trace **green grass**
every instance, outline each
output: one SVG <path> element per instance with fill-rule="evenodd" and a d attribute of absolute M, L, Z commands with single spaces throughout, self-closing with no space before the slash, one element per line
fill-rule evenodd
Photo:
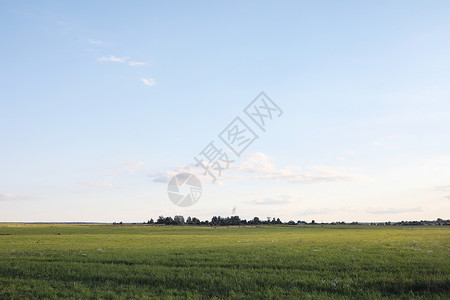
<path fill-rule="evenodd" d="M 282 226 L 233 228 L 116 226 L 96 225 L 46 225 L 0 224 L 0 298 L 112 298 L 221 299 L 225 298 L 244 299 L 384 299 L 450 299 L 450 228 L 442 227 L 301 226 Z"/>

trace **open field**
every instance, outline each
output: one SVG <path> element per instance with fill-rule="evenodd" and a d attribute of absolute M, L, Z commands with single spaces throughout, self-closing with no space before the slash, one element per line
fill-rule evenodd
<path fill-rule="evenodd" d="M 368 299 L 395 298 L 450 299 L 450 227 L 441 227 L 307 226 L 280 226 L 235 228 L 117 226 L 101 225 L 54 225 L 0 224 L 0 298 L 186 298 L 245 298 L 249 299 L 262 298 Z"/>

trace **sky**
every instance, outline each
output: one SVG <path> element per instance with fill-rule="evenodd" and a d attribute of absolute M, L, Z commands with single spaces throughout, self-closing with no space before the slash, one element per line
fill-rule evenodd
<path fill-rule="evenodd" d="M 142 222 L 160 216 L 181 215 L 209 219 L 213 216 L 278 217 L 283 220 L 367 222 L 450 219 L 450 1 L 73 1 L 0 1 L 0 115 L 0 222 L 72 222 Z M 198 176 L 202 186 L 201 199 L 189 207 L 176 206 L 168 197 L 168 182 L 175 175 L 184 171 Z M 229 133 L 236 116 L 258 137 L 238 156 L 218 137 L 222 132 Z M 262 91 L 281 111 L 266 110 L 264 131 L 243 111 Z M 216 175 L 216 182 L 197 162 L 211 143 L 232 162 L 220 170 L 207 169 Z"/>

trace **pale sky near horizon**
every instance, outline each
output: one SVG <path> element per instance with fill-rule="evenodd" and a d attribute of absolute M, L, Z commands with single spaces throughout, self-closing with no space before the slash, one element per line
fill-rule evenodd
<path fill-rule="evenodd" d="M 450 218 L 450 1 L 204 1 L 94 1 L 0 1 L 1 69 L 0 74 L 0 222 L 25 221 L 56 221 L 141 222 L 160 216 L 188 215 L 210 220 L 213 215 L 230 216 L 233 212 L 242 218 L 278 216 L 283 220 L 328 221 L 390 221 Z M 200 172 L 193 158 L 212 141 L 226 149 L 217 135 L 238 115 L 260 136 L 238 157 L 229 154 L 234 161 L 215 184 L 202 175 L 203 195 L 195 205 L 185 208 L 174 205 L 167 196 L 167 181 L 179 171 Z M 268 123 L 266 132 L 261 131 L 242 111 L 263 90 L 284 112 Z"/>

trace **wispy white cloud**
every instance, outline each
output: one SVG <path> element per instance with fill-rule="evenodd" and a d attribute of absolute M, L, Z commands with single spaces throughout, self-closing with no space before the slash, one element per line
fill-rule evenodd
<path fill-rule="evenodd" d="M 314 166 L 303 169 L 302 168 L 289 166 L 281 168 L 277 167 L 266 154 L 260 152 L 251 155 L 239 165 L 230 164 L 230 168 L 221 170 L 221 176 L 219 176 L 216 165 L 209 164 L 209 170 L 218 178 L 215 184 L 222 185 L 225 181 L 234 180 L 254 179 L 261 180 L 268 179 L 283 182 L 307 184 L 318 183 L 343 182 L 350 182 L 363 180 L 367 178 L 362 176 L 353 174 L 344 168 L 335 168 L 327 166 Z M 179 173 L 186 172 L 196 175 L 203 182 L 212 182 L 212 177 L 208 174 L 205 175 L 204 170 L 201 166 L 196 166 L 196 164 L 179 166 L 169 170 L 160 170 L 149 174 L 148 176 L 153 178 L 153 182 L 162 183 L 168 183 L 173 176 Z M 205 168 L 207 168 L 208 164 L 204 161 Z"/>
<path fill-rule="evenodd" d="M 272 197 L 262 198 L 246 201 L 246 202 L 250 204 L 263 205 L 282 205 L 290 203 L 293 201 L 293 197 L 292 196 L 282 195 L 284 196 Z"/>
<path fill-rule="evenodd" d="M 155 183 L 161 183 L 168 184 L 173 176 L 177 174 L 176 173 L 172 173 L 168 171 L 162 171 L 160 172 L 151 173 L 147 176 L 152 177 L 153 177 L 153 180 L 151 180 Z M 171 175 L 172 174 L 174 175 Z"/>
<path fill-rule="evenodd" d="M 117 176 L 118 174 L 118 172 L 97 172 L 97 174 L 99 174 L 105 177 L 109 177 L 112 178 Z"/>
<path fill-rule="evenodd" d="M 402 136 L 398 134 L 394 134 L 396 135 L 391 135 L 386 138 L 390 139 L 398 139 Z"/>
<path fill-rule="evenodd" d="M 130 186 L 121 185 L 110 182 L 114 180 L 119 181 L 125 176 L 136 173 L 140 169 L 146 164 L 140 160 L 136 162 L 132 162 L 124 163 L 104 172 L 97 172 L 94 174 L 102 176 L 101 177 L 93 180 L 80 182 L 78 183 L 86 186 L 98 188 L 119 189 L 128 189 Z"/>
<path fill-rule="evenodd" d="M 103 44 L 102 40 L 93 40 L 89 39 L 89 43 L 93 45 L 101 45 Z"/>
<path fill-rule="evenodd" d="M 304 209 L 299 212 L 299 215 L 305 216 L 314 215 L 320 215 L 324 214 L 333 213 L 339 211 L 339 209 L 335 208 L 334 209 L 328 208 L 306 208 L 308 209 Z"/>
<path fill-rule="evenodd" d="M 113 178 L 124 174 L 133 174 L 144 167 L 145 163 L 141 161 L 137 162 L 132 162 L 124 163 L 116 167 L 115 167 L 108 171 L 100 172 L 96 172 L 96 174 L 105 177 Z"/>
<path fill-rule="evenodd" d="M 205 169 L 195 163 L 183 165 L 179 165 L 174 168 L 166 170 L 160 170 L 148 173 L 148 177 L 152 178 L 152 181 L 156 183 L 168 183 L 172 178 L 174 176 L 180 173 L 189 173 L 195 175 L 203 183 L 208 183 L 216 185 L 223 185 L 225 181 L 240 179 L 244 179 L 245 177 L 241 175 L 237 175 L 226 172 L 228 170 L 222 170 L 221 176 L 218 175 L 215 170 L 216 166 L 203 162 L 205 168 L 208 168 L 208 164 L 211 171 L 216 177 L 216 181 L 213 181 L 213 177 L 205 171 Z"/>
<path fill-rule="evenodd" d="M 233 167 L 233 169 L 244 173 L 253 174 L 253 178 L 258 179 L 270 179 L 280 181 L 285 181 L 293 183 L 316 183 L 339 182 L 346 182 L 364 180 L 363 176 L 353 174 L 349 173 L 347 169 L 341 168 L 335 168 L 328 166 L 315 166 L 307 167 L 304 171 L 301 167 L 289 166 L 279 168 L 273 163 L 271 161 L 270 157 L 263 153 L 259 152 L 251 155 L 237 167 Z"/>
<path fill-rule="evenodd" d="M 144 66 L 148 63 L 145 62 L 131 61 L 129 61 L 129 62 L 129 66 Z"/>
<path fill-rule="evenodd" d="M 154 87 L 152 86 L 156 85 L 156 81 L 152 78 L 142 78 L 141 81 L 147 86 Z"/>
<path fill-rule="evenodd" d="M 377 147 L 382 146 L 382 143 L 378 141 L 374 141 L 373 144 L 374 147 Z"/>
<path fill-rule="evenodd" d="M 28 200 L 33 198 L 34 197 L 25 196 L 21 196 L 8 193 L 0 193 L 0 201 L 9 201 L 24 200 Z"/>
<path fill-rule="evenodd" d="M 91 182 L 80 182 L 80 184 L 86 185 L 92 187 L 103 188 L 120 189 L 126 189 L 130 188 L 128 186 L 124 186 L 116 185 L 111 183 L 99 182 L 95 182 L 89 181 Z"/>
<path fill-rule="evenodd" d="M 419 207 L 416 207 L 412 208 L 369 208 L 364 211 L 371 214 L 397 214 L 409 212 L 418 212 L 423 211 L 423 209 Z"/>
<path fill-rule="evenodd" d="M 350 149 L 349 149 L 347 150 L 346 150 L 342 152 L 342 156 L 337 157 L 337 159 L 341 161 L 345 161 L 349 156 L 353 156 L 357 153 L 356 152 Z"/>
<path fill-rule="evenodd" d="M 349 149 L 343 152 L 346 154 L 349 155 L 354 155 L 357 153 L 353 150 Z"/>
<path fill-rule="evenodd" d="M 98 61 L 103 62 L 114 62 L 123 63 L 129 59 L 128 57 L 116 57 L 112 55 L 108 56 L 110 57 L 102 57 L 98 58 Z"/>
<path fill-rule="evenodd" d="M 131 162 L 123 164 L 117 169 L 120 169 L 125 170 L 127 173 L 132 174 L 136 172 L 137 170 L 142 168 L 145 164 L 145 163 L 141 161 L 139 162 Z"/>
<path fill-rule="evenodd" d="M 151 180 L 156 183 L 169 183 L 172 177 L 180 173 L 190 173 L 196 175 L 201 181 L 200 177 L 203 175 L 199 172 L 199 169 L 195 167 L 197 165 L 193 164 L 190 164 L 186 165 L 180 165 L 173 169 L 169 170 L 159 170 L 154 172 L 148 173 L 148 177 L 154 178 Z"/>
<path fill-rule="evenodd" d="M 4 193 L 0 193 L 0 201 L 5 201 L 12 200 L 14 196 L 10 194 Z"/>
<path fill-rule="evenodd" d="M 445 185 L 435 186 L 433 189 L 437 191 L 439 191 L 450 192 L 450 184 Z"/>

